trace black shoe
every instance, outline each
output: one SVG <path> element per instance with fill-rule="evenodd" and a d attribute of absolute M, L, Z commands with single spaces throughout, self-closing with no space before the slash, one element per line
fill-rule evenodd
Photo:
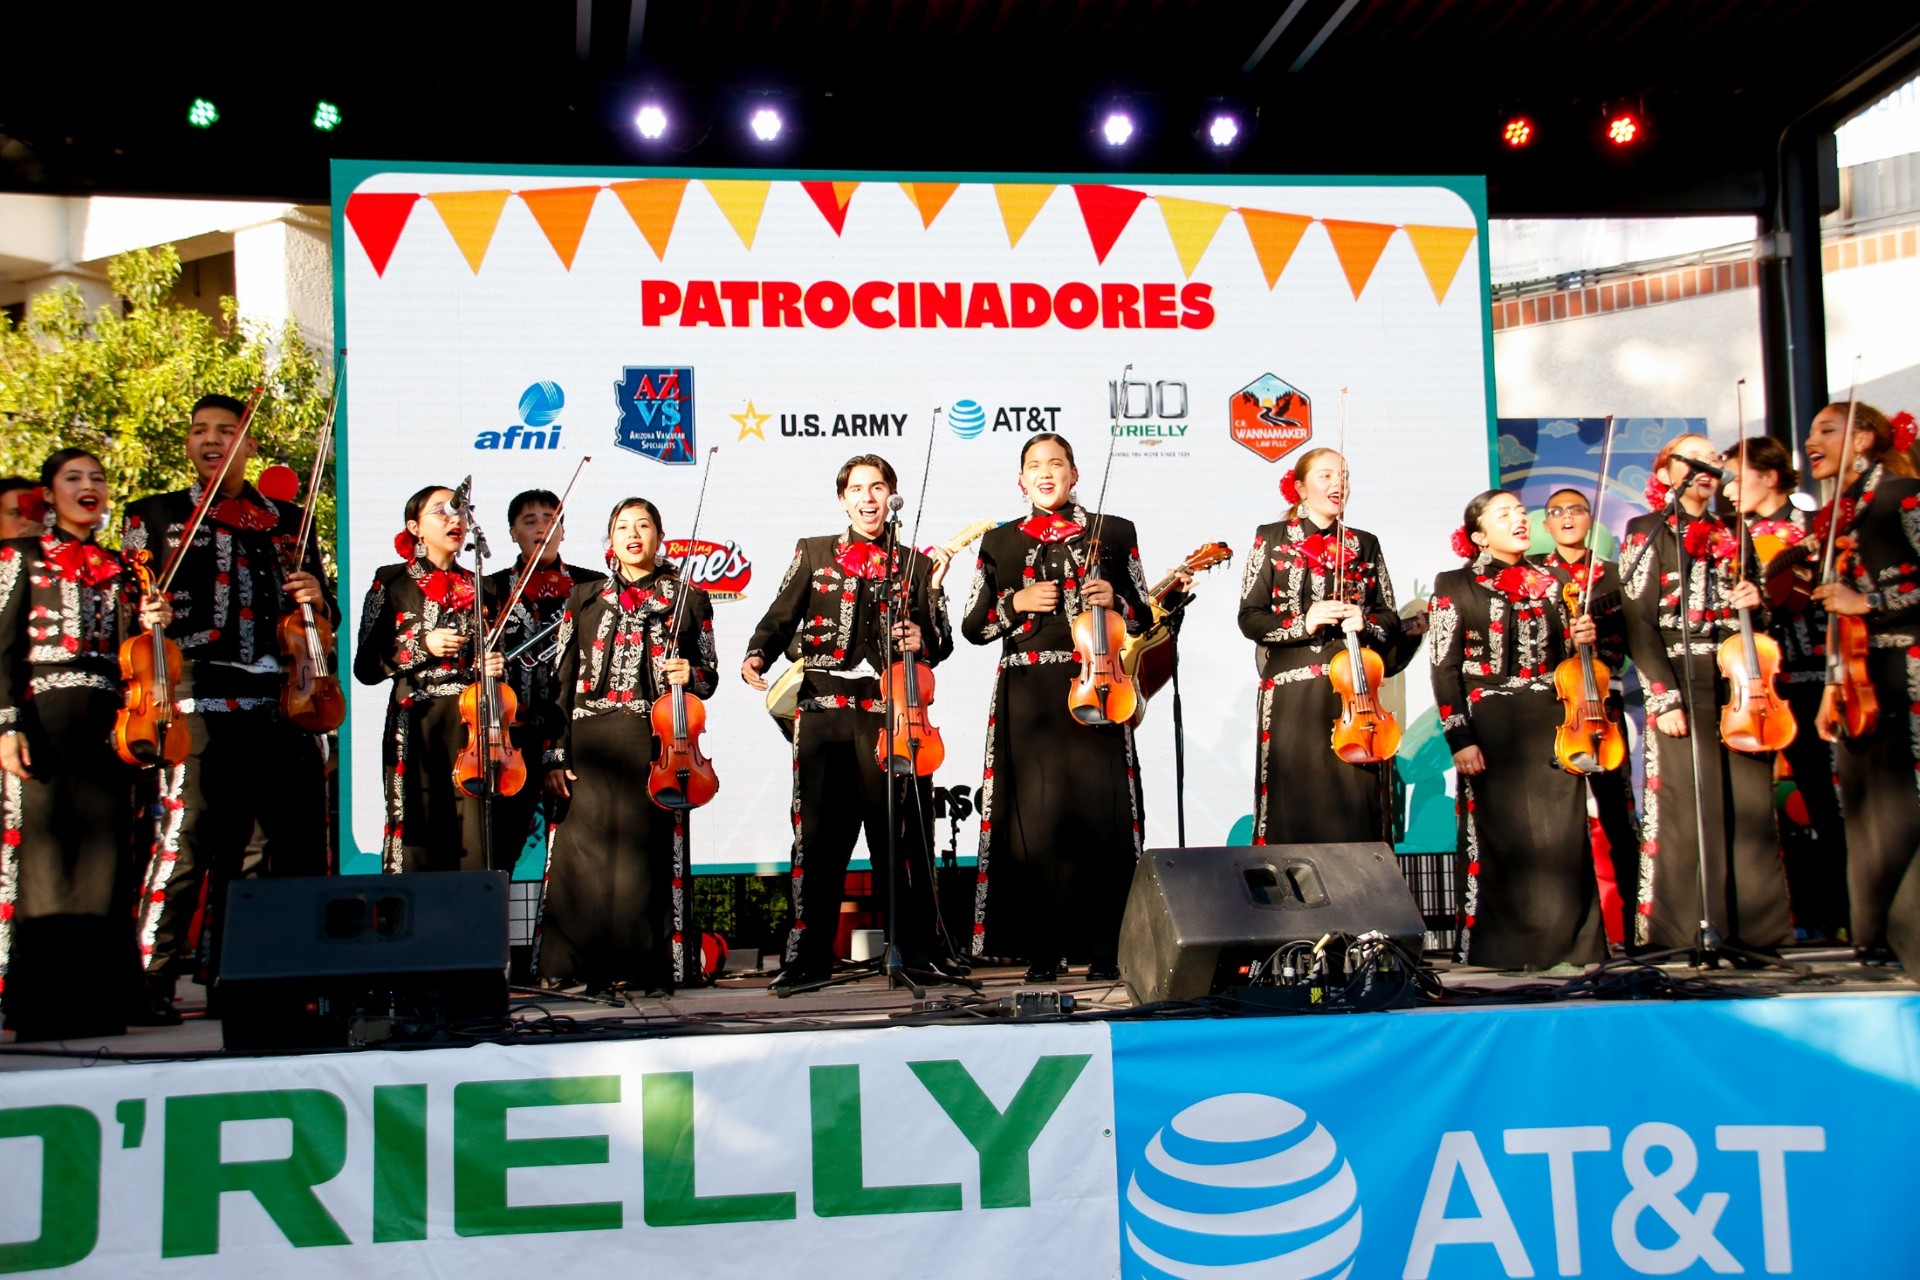
<path fill-rule="evenodd" d="M 1058 973 L 1058 961 L 1044 961 L 1031 964 L 1024 975 L 1023 982 L 1028 984 L 1045 985 L 1054 983 Z"/>
<path fill-rule="evenodd" d="M 768 990 L 780 995 L 790 995 L 797 989 L 811 985 L 825 978 L 829 974 L 797 966 L 789 966 L 782 969 L 770 984 Z"/>
<path fill-rule="evenodd" d="M 148 975 L 145 980 L 145 988 L 141 999 L 126 1019 L 129 1026 L 179 1026 L 184 1020 L 174 1002 L 175 980 L 172 976 Z"/>
<path fill-rule="evenodd" d="M 1122 976 L 1117 962 L 1103 962 L 1089 965 L 1086 976 L 1089 982 L 1118 982 Z"/>

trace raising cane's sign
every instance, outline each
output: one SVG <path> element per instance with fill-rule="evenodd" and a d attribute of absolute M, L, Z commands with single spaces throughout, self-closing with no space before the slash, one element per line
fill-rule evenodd
<path fill-rule="evenodd" d="M 741 598 L 751 580 L 752 564 L 737 542 L 718 543 L 706 540 L 668 539 L 663 548 L 665 556 L 680 563 L 685 581 L 704 590 L 715 600 L 729 600 Z"/>

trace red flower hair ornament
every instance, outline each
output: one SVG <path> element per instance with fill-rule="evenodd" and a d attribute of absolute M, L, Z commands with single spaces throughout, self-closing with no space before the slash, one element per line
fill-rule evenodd
<path fill-rule="evenodd" d="M 418 540 L 411 532 L 404 529 L 395 535 L 393 545 L 397 554 L 404 560 L 413 560 L 418 554 Z"/>
<path fill-rule="evenodd" d="M 1303 501 L 1303 495 L 1300 489 L 1297 479 L 1290 470 L 1282 478 L 1280 482 L 1280 491 L 1283 497 L 1289 504 L 1297 506 Z"/>
<path fill-rule="evenodd" d="M 1916 424 L 1915 415 L 1902 410 L 1889 420 L 1892 431 L 1892 445 L 1894 449 L 1904 452 L 1910 449 L 1920 435 L 1920 424 Z"/>
<path fill-rule="evenodd" d="M 25 520 L 43 524 L 49 512 L 49 504 L 44 486 L 36 485 L 20 491 L 17 501 L 17 509 L 20 517 Z"/>
<path fill-rule="evenodd" d="M 1465 560 L 1471 560 L 1477 555 L 1478 549 L 1472 541 L 1464 524 L 1453 530 L 1451 537 L 1451 547 L 1454 553 Z"/>
<path fill-rule="evenodd" d="M 1666 507 L 1671 487 L 1656 473 L 1650 475 L 1644 491 L 1644 496 L 1650 508 L 1656 510 Z"/>

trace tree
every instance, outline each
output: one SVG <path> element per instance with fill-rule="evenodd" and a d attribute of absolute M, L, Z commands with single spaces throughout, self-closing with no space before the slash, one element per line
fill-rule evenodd
<path fill-rule="evenodd" d="M 277 328 L 239 319 L 234 298 L 222 298 L 220 320 L 171 300 L 182 267 L 177 251 L 170 245 L 128 253 L 110 260 L 107 276 L 126 313 L 108 306 L 90 314 L 78 289 L 68 286 L 35 296 L 21 326 L 0 315 L 0 472 L 37 478 L 43 459 L 60 448 L 78 446 L 96 452 L 108 473 L 116 507 L 148 494 L 186 488 L 196 478 L 182 448 L 193 402 L 216 390 L 245 400 L 256 385 L 266 389 L 252 429 L 259 446 L 248 477 L 277 461 L 295 468 L 304 489 L 334 380 L 330 359 L 306 341 L 291 321 Z M 316 537 L 329 564 L 332 559 L 335 513 L 330 461 L 321 484 Z M 103 531 L 103 541 L 117 541 L 118 520 Z"/>

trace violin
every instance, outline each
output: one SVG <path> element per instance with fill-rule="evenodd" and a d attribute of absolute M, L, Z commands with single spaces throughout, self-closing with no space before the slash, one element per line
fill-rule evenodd
<path fill-rule="evenodd" d="M 1826 683 L 1820 715 L 1823 722 L 1837 724 L 1845 738 L 1860 739 L 1869 736 L 1877 726 L 1880 711 L 1877 694 L 1871 682 L 1868 664 L 1870 643 L 1866 619 L 1827 612 L 1826 657 Z M 1855 423 L 1858 360 L 1856 356 L 1856 383 L 1849 390 L 1849 407 L 1840 460 L 1826 521 L 1827 533 L 1822 581 L 1831 584 L 1852 570 L 1856 547 L 1853 537 L 1844 535 L 1839 526 L 1839 501 L 1851 471 L 1850 453 Z"/>
<path fill-rule="evenodd" d="M 1378 691 L 1385 678 L 1383 656 L 1362 645 L 1358 630 L 1348 630 L 1342 625 L 1344 648 L 1333 655 L 1328 668 L 1329 678 L 1342 703 L 1332 725 L 1331 746 L 1337 757 L 1350 764 L 1380 763 L 1396 755 L 1403 733 L 1393 714 L 1380 701 Z M 1335 533 L 1337 547 L 1335 600 L 1347 600 L 1345 505 L 1343 501 Z M 1347 388 L 1341 388 L 1341 409 L 1338 451 L 1344 463 Z M 1355 582 L 1353 595 L 1360 594 Z"/>
<path fill-rule="evenodd" d="M 666 694 L 654 700 L 648 714 L 656 742 L 646 785 L 654 804 L 667 810 L 684 811 L 703 806 L 712 800 L 720 786 L 713 765 L 700 746 L 699 737 L 706 728 L 706 709 L 703 701 L 681 684 L 672 684 Z M 682 583 L 670 621 L 675 656 L 679 656 L 680 628 L 692 590 Z M 709 448 L 709 465 L 704 474 L 693 527 L 689 535 L 690 546 L 697 538 L 712 457 L 718 451 L 716 446 Z"/>
<path fill-rule="evenodd" d="M 914 654 L 904 654 L 889 665 L 882 682 L 890 720 L 875 746 L 876 763 L 895 776 L 932 776 L 945 760 L 945 746 L 939 731 L 932 723 L 926 710 L 934 701 L 936 682 L 931 665 Z M 995 525 L 993 520 L 981 520 L 970 525 L 943 547 L 950 555 L 958 552 Z M 902 601 L 900 616 L 906 616 L 905 598 L 909 579 L 903 576 L 898 588 Z"/>
<path fill-rule="evenodd" d="M 1138 705 L 1138 687 L 1122 659 L 1127 636 L 1124 618 L 1117 610 L 1091 605 L 1074 618 L 1071 628 L 1075 650 L 1081 657 L 1081 669 L 1069 689 L 1069 709 L 1075 720 L 1084 725 L 1126 724 L 1134 718 Z M 1088 543 L 1087 581 L 1099 579 L 1101 547 L 1097 537 Z"/>
<path fill-rule="evenodd" d="M 1755 634 L 1749 609 L 1738 609 L 1740 634 L 1723 642 L 1717 653 L 1718 669 L 1729 685 L 1728 701 L 1721 711 L 1720 733 L 1723 743 L 1731 749 L 1752 754 L 1782 750 L 1792 742 L 1798 730 L 1792 712 L 1775 687 L 1782 654 L 1773 637 Z M 1739 578 L 1746 579 L 1746 513 L 1739 515 L 1740 559 Z M 1737 409 L 1744 444 L 1744 407 Z M 1736 387 L 1737 402 L 1745 380 L 1741 378 Z"/>
<path fill-rule="evenodd" d="M 486 622 L 482 573 L 475 567 L 471 633 L 474 637 L 477 678 L 460 691 L 458 711 L 464 732 L 463 744 L 456 756 L 453 771 L 454 784 L 465 794 L 481 798 L 516 795 L 525 786 L 527 770 L 523 755 L 513 741 L 510 730 L 519 726 L 517 694 L 491 674 L 488 658 L 497 639 L 498 631 L 490 631 Z M 454 500 L 467 527 L 473 528 L 471 508 L 465 497 L 470 485 L 470 477 L 455 492 Z M 477 561 L 484 557 L 484 542 L 476 531 L 474 544 Z M 523 576 L 501 617 L 510 611 L 525 583 Z"/>
<path fill-rule="evenodd" d="M 345 716 L 345 697 L 334 666 L 335 638 L 330 621 L 303 602 L 282 615 L 277 629 L 284 676 L 279 696 L 280 711 L 289 722 L 308 733 L 325 734 L 339 727 Z M 288 563 L 290 573 L 303 567 L 315 521 L 315 505 L 325 460 L 330 452 L 344 366 L 344 350 L 333 399 L 318 439 L 301 518 L 300 531 Z"/>
<path fill-rule="evenodd" d="M 1610 700 L 1611 671 L 1588 643 L 1579 643 L 1575 655 L 1557 664 L 1554 675 L 1555 690 L 1566 714 L 1555 735 L 1554 752 L 1556 762 L 1568 773 L 1589 775 L 1612 772 L 1625 761 L 1626 742 Z M 1608 415 L 1595 493 L 1595 506 L 1587 538 L 1587 549 L 1578 578 L 1563 585 L 1563 598 L 1569 613 L 1591 618 L 1593 586 L 1599 570 L 1593 549 L 1599 522 L 1599 506 L 1604 500 L 1613 436 L 1613 416 Z"/>
<path fill-rule="evenodd" d="M 166 636 L 163 628 L 153 627 L 122 642 L 117 653 L 125 689 L 125 703 L 116 715 L 113 737 L 116 751 L 122 760 L 133 767 L 183 764 L 191 746 L 187 724 L 175 715 L 173 688 L 180 679 L 183 659 L 179 647 Z M 143 599 L 155 593 L 150 551 L 141 549 L 127 553 Z"/>

